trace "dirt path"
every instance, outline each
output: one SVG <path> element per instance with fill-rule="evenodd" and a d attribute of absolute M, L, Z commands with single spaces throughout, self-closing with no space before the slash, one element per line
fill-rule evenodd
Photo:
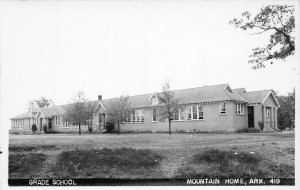
<path fill-rule="evenodd" d="M 161 169 L 166 178 L 173 178 L 175 175 L 177 170 L 181 167 L 183 162 L 187 159 L 187 155 L 182 151 L 177 151 L 179 152 L 174 152 L 164 159 L 163 160 L 161 164 Z"/>

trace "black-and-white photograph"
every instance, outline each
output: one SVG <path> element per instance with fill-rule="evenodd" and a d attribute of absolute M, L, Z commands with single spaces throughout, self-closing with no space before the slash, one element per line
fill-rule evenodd
<path fill-rule="evenodd" d="M 204 186 L 276 186 L 295 187 L 295 93 L 297 88 L 299 55 L 296 51 L 296 33 L 295 26 L 299 18 L 299 1 L 279 1 L 179 0 L 60 0 L 8 0 L 0 2 L 1 123 L 0 157 L 1 161 L 1 188 L 20 186 L 183 186 L 187 187 Z"/>

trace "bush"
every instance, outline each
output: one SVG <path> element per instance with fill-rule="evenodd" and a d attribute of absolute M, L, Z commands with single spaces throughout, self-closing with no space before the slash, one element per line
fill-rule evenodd
<path fill-rule="evenodd" d="M 258 125 L 261 131 L 262 132 L 263 132 L 264 126 L 264 122 L 260 121 L 258 121 Z"/>
<path fill-rule="evenodd" d="M 44 133 L 47 133 L 47 124 L 43 124 L 43 129 Z"/>
<path fill-rule="evenodd" d="M 32 124 L 31 129 L 32 127 L 32 132 L 36 132 L 37 131 L 37 127 L 36 124 Z"/>
<path fill-rule="evenodd" d="M 109 122 L 107 122 L 105 128 L 106 128 L 105 133 L 111 133 L 115 131 L 113 131 L 114 129 L 114 124 Z"/>
<path fill-rule="evenodd" d="M 93 127 L 89 126 L 88 128 L 88 132 L 91 133 L 93 132 Z"/>

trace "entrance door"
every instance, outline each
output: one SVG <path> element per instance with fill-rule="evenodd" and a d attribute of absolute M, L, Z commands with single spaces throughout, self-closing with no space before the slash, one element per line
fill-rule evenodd
<path fill-rule="evenodd" d="M 52 119 L 50 118 L 49 117 L 48 122 L 49 129 L 52 129 Z"/>
<path fill-rule="evenodd" d="M 43 123 L 43 118 L 40 118 L 40 131 L 43 131 L 42 125 Z"/>
<path fill-rule="evenodd" d="M 103 127 L 104 130 L 105 128 L 105 114 L 103 113 L 99 113 L 99 130 L 101 130 L 101 124 Z"/>
<path fill-rule="evenodd" d="M 254 107 L 252 106 L 248 106 L 248 128 L 254 128 Z"/>

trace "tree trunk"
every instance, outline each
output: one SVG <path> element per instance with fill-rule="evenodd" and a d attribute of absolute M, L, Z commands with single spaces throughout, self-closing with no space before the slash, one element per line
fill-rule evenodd
<path fill-rule="evenodd" d="M 81 135 L 81 126 L 79 122 L 79 135 Z"/>
<path fill-rule="evenodd" d="M 169 118 L 169 135 L 171 135 L 171 120 Z"/>
<path fill-rule="evenodd" d="M 117 125 L 118 123 L 118 136 L 120 134 L 119 123 L 118 121 Z"/>

